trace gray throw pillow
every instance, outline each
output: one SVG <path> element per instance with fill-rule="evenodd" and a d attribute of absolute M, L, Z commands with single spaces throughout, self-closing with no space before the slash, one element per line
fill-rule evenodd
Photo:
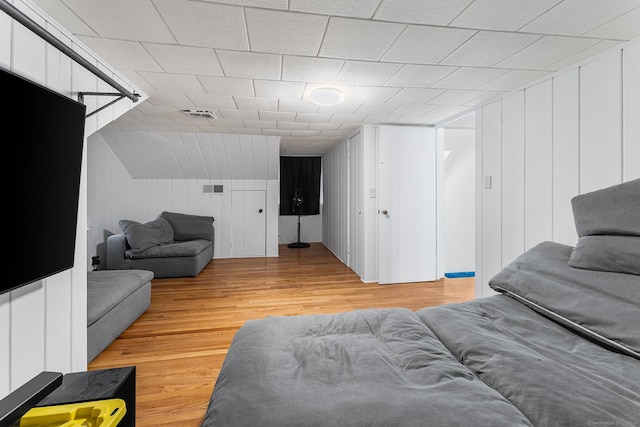
<path fill-rule="evenodd" d="M 599 235 L 597 236 L 586 236 L 580 237 L 578 242 L 572 253 L 568 264 L 573 267 L 592 270 L 616 272 L 640 275 L 640 237 L 630 236 Z"/>
<path fill-rule="evenodd" d="M 583 269 L 633 274 L 640 275 L 640 178 L 625 183 L 577 196 L 571 200 L 576 228 L 579 238 L 578 244 L 574 248 L 569 262 L 570 266 Z"/>
<path fill-rule="evenodd" d="M 157 218 L 157 219 L 143 224 L 130 220 L 120 220 L 119 225 L 126 237 L 128 243 L 133 253 L 140 253 L 154 246 L 166 244 L 173 242 L 174 236 L 173 230 L 169 222 L 163 218 Z"/>
<path fill-rule="evenodd" d="M 211 240 L 212 237 L 214 217 L 168 212 L 165 211 L 160 214 L 160 217 L 166 219 L 171 225 L 174 231 L 174 239 L 177 241 L 186 241 L 200 239 Z"/>
<path fill-rule="evenodd" d="M 571 201 L 574 215 L 574 219 L 578 236 L 593 235 L 629 235 L 640 236 L 640 178 L 620 184 L 574 197 Z"/>

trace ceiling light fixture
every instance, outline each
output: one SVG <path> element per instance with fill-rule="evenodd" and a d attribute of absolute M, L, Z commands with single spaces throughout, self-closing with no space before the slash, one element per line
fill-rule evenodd
<path fill-rule="evenodd" d="M 311 90 L 308 95 L 309 100 L 314 103 L 321 106 L 331 106 L 336 105 L 342 103 L 345 99 L 345 95 L 339 90 L 335 88 L 327 87 L 320 87 Z"/>

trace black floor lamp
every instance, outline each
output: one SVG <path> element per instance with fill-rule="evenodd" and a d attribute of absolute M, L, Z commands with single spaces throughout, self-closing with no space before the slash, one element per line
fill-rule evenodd
<path fill-rule="evenodd" d="M 297 188 L 293 197 L 293 202 L 292 206 L 294 210 L 293 211 L 298 213 L 297 242 L 292 243 L 288 244 L 288 248 L 306 248 L 310 247 L 310 243 L 301 242 L 300 235 L 300 230 L 301 224 L 300 220 L 301 216 L 301 208 L 304 202 L 303 198 L 299 194 Z"/>

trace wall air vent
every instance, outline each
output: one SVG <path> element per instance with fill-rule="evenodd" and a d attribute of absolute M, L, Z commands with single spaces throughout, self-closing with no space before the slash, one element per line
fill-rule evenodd
<path fill-rule="evenodd" d="M 205 194 L 220 194 L 224 193 L 224 190 L 223 185 L 204 184 L 202 187 L 202 192 Z"/>
<path fill-rule="evenodd" d="M 182 113 L 190 117 L 198 118 L 217 119 L 217 115 L 211 111 L 207 110 L 189 109 L 183 109 L 185 110 L 180 110 Z"/>

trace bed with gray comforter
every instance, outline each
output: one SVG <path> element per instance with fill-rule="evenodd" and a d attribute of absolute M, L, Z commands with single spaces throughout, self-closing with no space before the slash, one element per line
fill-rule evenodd
<path fill-rule="evenodd" d="M 524 253 L 489 281 L 499 295 L 413 311 L 404 308 L 363 310 L 337 314 L 284 317 L 275 316 L 247 322 L 235 336 L 212 393 L 202 426 L 640 426 L 640 275 L 640 180 L 572 199 L 579 238 L 576 248 L 552 242 L 542 242 Z M 601 240 L 624 238 L 629 245 L 613 245 L 615 254 Z"/>

